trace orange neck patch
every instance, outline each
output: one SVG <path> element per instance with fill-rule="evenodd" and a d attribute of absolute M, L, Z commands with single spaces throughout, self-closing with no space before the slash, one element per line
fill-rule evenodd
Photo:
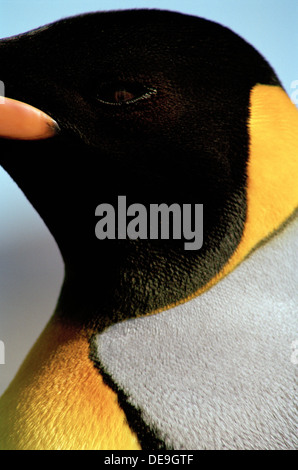
<path fill-rule="evenodd" d="M 35 450 L 85 450 L 89 449 L 109 450 L 114 449 L 131 450 L 140 448 L 136 435 L 129 429 L 124 412 L 118 405 L 117 395 L 103 381 L 102 377 L 89 358 L 89 344 L 87 334 L 72 326 L 65 325 L 53 318 L 27 357 L 16 377 L 0 400 L 0 449 Z"/>
<path fill-rule="evenodd" d="M 274 233 L 294 213 L 298 206 L 298 143 L 297 139 L 298 119 L 298 110 L 283 89 L 277 86 L 257 84 L 251 91 L 250 102 L 250 115 L 248 127 L 250 141 L 249 150 L 249 157 L 247 167 L 247 215 L 243 234 L 239 245 L 230 259 L 219 273 L 208 283 L 190 296 L 172 305 L 167 306 L 153 313 L 158 313 L 190 300 L 205 292 L 230 272 L 247 257 L 260 242 Z"/>

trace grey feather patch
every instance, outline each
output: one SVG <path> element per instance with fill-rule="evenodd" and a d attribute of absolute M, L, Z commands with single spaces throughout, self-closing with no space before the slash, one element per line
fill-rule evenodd
<path fill-rule="evenodd" d="M 154 316 L 129 320 L 112 326 L 97 337 L 98 358 L 113 381 L 127 394 L 129 403 L 142 410 L 142 417 L 146 424 L 158 428 L 166 444 L 176 449 L 294 449 L 298 446 L 297 389 L 297 365 L 293 359 L 293 345 L 298 338 L 298 220 L 244 261 L 237 269 L 206 293 L 184 304 Z"/>

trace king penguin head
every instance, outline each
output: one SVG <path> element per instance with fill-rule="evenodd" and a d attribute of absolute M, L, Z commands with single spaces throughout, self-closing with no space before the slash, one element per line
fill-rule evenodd
<path fill-rule="evenodd" d="M 249 153 L 248 119 L 251 91 L 256 84 L 279 86 L 277 78 L 265 61 L 251 46 L 226 28 L 206 20 L 176 13 L 152 10 L 128 11 L 88 14 L 63 20 L 22 35 L 2 40 L 0 46 L 1 76 L 8 97 L 34 106 L 53 118 L 59 124 L 60 132 L 51 139 L 42 139 L 34 134 L 34 126 L 30 125 L 31 135 L 18 135 L 17 123 L 13 131 L 2 130 L 0 163 L 14 178 L 46 223 L 57 242 L 65 262 L 66 280 L 62 297 L 72 303 L 71 312 L 85 310 L 87 301 L 90 312 L 98 309 L 99 302 L 102 314 L 129 316 L 147 313 L 181 300 L 208 283 L 225 264 L 235 250 L 242 236 L 246 214 L 246 170 Z M 204 242 L 201 250 L 185 252 L 182 240 L 98 240 L 94 234 L 96 206 L 102 202 L 116 206 L 118 195 L 125 195 L 128 203 L 155 204 L 204 204 Z M 70 285 L 71 296 L 65 295 Z"/>
<path fill-rule="evenodd" d="M 123 430 L 116 440 L 115 412 L 110 422 L 105 415 L 110 409 L 108 405 L 103 411 L 94 400 L 102 394 L 111 393 L 98 388 L 94 369 L 88 362 L 88 344 L 79 334 L 70 332 L 73 326 L 94 332 L 123 319 L 158 312 L 198 294 L 232 269 L 262 240 L 279 227 L 293 212 L 298 203 L 297 184 L 297 147 L 296 143 L 297 110 L 285 93 L 273 70 L 255 49 L 225 27 L 200 18 L 160 10 L 134 10 L 88 14 L 65 19 L 39 29 L 0 41 L 0 78 L 5 85 L 6 100 L 0 106 L 0 162 L 20 187 L 44 220 L 59 246 L 65 265 L 65 279 L 55 316 L 72 326 L 63 332 L 60 325 L 50 339 L 43 338 L 9 390 L 2 403 L 3 423 L 0 434 L 14 436 L 14 445 L 4 437 L 4 447 L 40 448 L 106 447 L 117 445 L 136 447 L 136 441 Z M 95 235 L 95 208 L 103 202 L 116 207 L 119 195 L 127 196 L 127 205 L 138 203 L 147 208 L 152 204 L 204 204 L 203 245 L 199 250 L 184 250 L 184 239 L 98 239 Z M 95 436 L 102 412 L 106 426 L 103 434 L 111 437 Z M 69 346 L 70 338 L 76 337 L 77 347 Z M 67 399 L 62 403 L 63 392 L 68 386 Z M 115 399 L 110 397 L 104 403 L 115 403 Z M 68 348 L 71 360 L 65 360 Z M 62 410 L 58 419 L 54 412 Z"/>

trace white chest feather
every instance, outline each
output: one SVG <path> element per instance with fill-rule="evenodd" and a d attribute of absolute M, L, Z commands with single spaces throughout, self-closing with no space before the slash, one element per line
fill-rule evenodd
<path fill-rule="evenodd" d="M 298 362 L 295 350 L 298 346 L 298 220 L 281 233 L 255 252 L 232 273 L 207 292 L 193 300 L 157 315 L 127 321 L 110 327 L 97 337 L 98 359 L 116 384 L 125 392 L 131 404 L 142 411 L 142 417 L 146 424 L 157 428 L 167 446 L 179 449 L 293 449 L 298 447 L 297 380 Z"/>

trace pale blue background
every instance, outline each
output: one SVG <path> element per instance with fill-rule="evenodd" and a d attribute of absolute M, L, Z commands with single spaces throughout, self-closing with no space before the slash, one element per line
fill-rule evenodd
<path fill-rule="evenodd" d="M 5 342 L 6 364 L 0 366 L 0 394 L 8 384 L 26 353 L 48 320 L 55 306 L 63 275 L 63 265 L 56 245 L 42 221 L 20 191 L 4 171 L 0 167 L 0 340 Z M 276 71 L 288 93 L 292 95 L 291 83 L 298 78 L 298 0 L 197 0 L 155 1 L 43 0 L 0 0 L 0 38 L 18 34 L 64 17 L 88 11 L 134 8 L 155 8 L 168 9 L 201 16 L 221 23 L 231 28 L 255 46 L 269 61 Z"/>

